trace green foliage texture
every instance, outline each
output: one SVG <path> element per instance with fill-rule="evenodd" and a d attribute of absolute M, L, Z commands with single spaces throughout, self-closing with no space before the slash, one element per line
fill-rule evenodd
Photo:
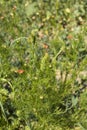
<path fill-rule="evenodd" d="M 87 1 L 85 0 L 36 0 L 0 0 L 0 130 L 87 130 Z"/>

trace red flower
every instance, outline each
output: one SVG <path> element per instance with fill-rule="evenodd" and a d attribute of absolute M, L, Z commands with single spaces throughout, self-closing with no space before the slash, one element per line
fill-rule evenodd
<path fill-rule="evenodd" d="M 67 39 L 71 40 L 72 38 L 73 40 L 73 37 L 70 33 L 67 37 Z"/>
<path fill-rule="evenodd" d="M 43 48 L 46 49 L 50 48 L 49 47 L 47 44 L 43 44 Z"/>
<path fill-rule="evenodd" d="M 21 74 L 24 73 L 24 70 L 20 69 L 16 71 L 18 72 L 17 73 Z"/>

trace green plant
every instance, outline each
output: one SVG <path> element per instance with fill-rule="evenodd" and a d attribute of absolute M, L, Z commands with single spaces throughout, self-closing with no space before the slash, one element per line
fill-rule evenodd
<path fill-rule="evenodd" d="M 5 130 L 54 130 L 75 130 L 76 128 L 81 129 L 87 129 L 87 105 L 86 101 L 87 93 L 87 82 L 86 84 L 87 76 L 87 40 L 86 33 L 87 29 L 85 1 L 83 2 L 77 0 L 74 6 L 72 6 L 73 2 L 69 0 L 65 1 L 52 1 L 47 0 L 45 1 L 41 0 L 40 3 L 38 0 L 35 2 L 31 0 L 29 1 L 17 1 L 10 0 L 12 1 L 1 1 L 0 4 L 1 8 L 0 9 L 1 13 L 0 14 L 0 32 L 1 30 L 0 39 L 0 89 L 0 129 Z"/>

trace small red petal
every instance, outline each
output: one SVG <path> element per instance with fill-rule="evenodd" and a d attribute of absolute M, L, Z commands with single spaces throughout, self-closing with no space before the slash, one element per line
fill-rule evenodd
<path fill-rule="evenodd" d="M 68 35 L 67 38 L 71 40 L 73 37 L 72 35 Z"/>
<path fill-rule="evenodd" d="M 48 49 L 49 46 L 47 44 L 43 44 L 43 48 L 46 49 Z"/>
<path fill-rule="evenodd" d="M 24 70 L 19 69 L 18 71 L 17 69 L 17 73 L 21 74 L 24 73 Z"/>

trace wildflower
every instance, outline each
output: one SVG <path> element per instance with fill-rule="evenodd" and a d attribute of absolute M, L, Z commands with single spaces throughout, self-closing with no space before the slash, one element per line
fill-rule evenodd
<path fill-rule="evenodd" d="M 67 37 L 67 39 L 71 40 L 73 37 L 70 33 Z"/>
<path fill-rule="evenodd" d="M 43 48 L 46 49 L 48 49 L 49 46 L 47 44 L 43 44 Z"/>
<path fill-rule="evenodd" d="M 20 74 L 24 73 L 24 70 L 20 69 L 16 71 L 16 72 Z"/>
<path fill-rule="evenodd" d="M 65 11 L 66 13 L 70 13 L 70 9 L 68 8 L 66 8 Z"/>
<path fill-rule="evenodd" d="M 41 94 L 40 99 L 43 99 L 43 96 Z"/>

